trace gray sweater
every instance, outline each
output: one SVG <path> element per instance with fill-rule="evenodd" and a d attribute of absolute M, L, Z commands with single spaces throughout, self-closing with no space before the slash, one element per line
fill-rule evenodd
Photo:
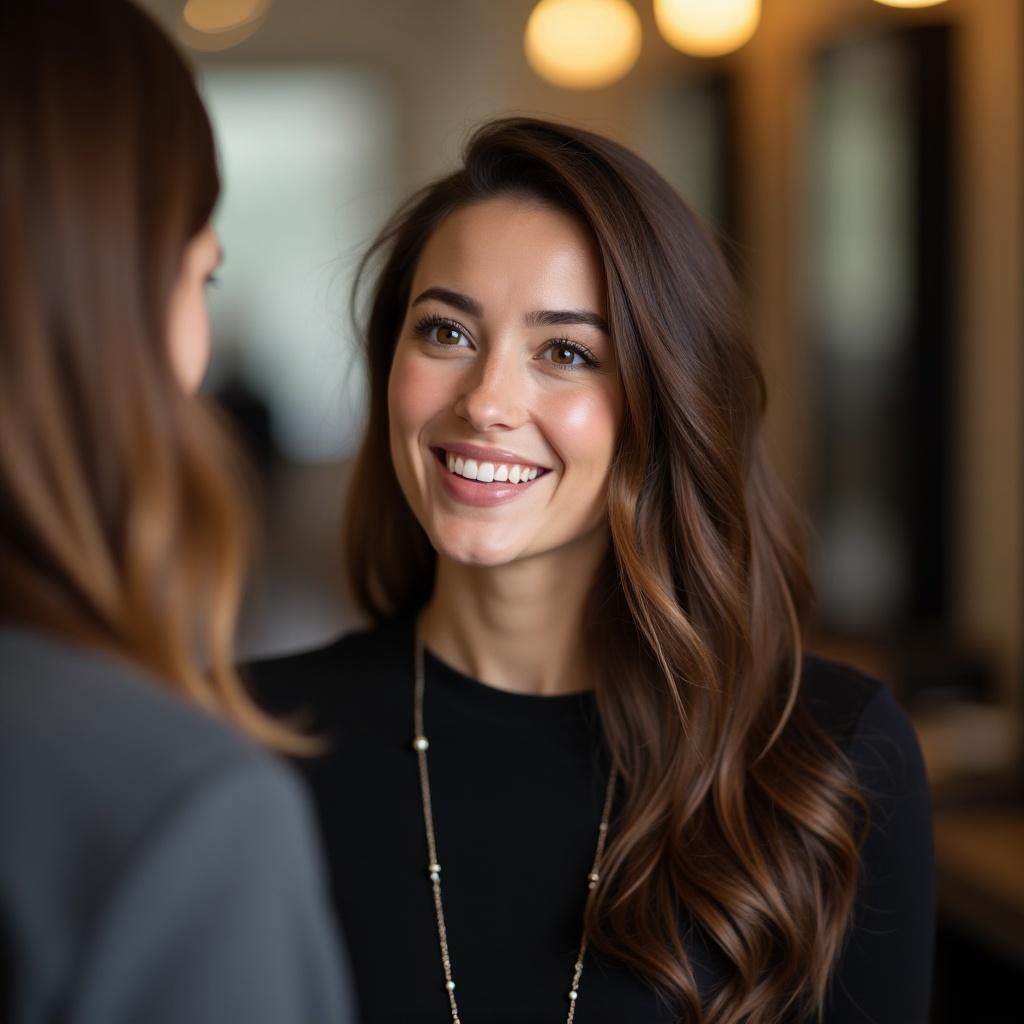
<path fill-rule="evenodd" d="M 347 969 L 329 918 L 329 903 L 307 800 L 288 769 L 124 663 L 62 643 L 34 630 L 0 628 L 0 1019 L 11 1024 L 172 1024 L 328 1024 L 352 1022 Z"/>

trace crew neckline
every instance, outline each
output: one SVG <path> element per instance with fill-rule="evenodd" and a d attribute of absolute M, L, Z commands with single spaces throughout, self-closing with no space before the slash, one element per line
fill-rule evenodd
<path fill-rule="evenodd" d="M 457 670 L 424 645 L 424 662 L 425 682 L 428 698 L 431 691 L 443 694 L 450 703 L 455 703 L 468 710 L 493 714 L 504 719 L 515 718 L 537 722 L 560 722 L 590 718 L 594 703 L 594 691 L 579 691 L 574 693 L 549 695 L 529 694 L 506 690 L 484 682 Z"/>

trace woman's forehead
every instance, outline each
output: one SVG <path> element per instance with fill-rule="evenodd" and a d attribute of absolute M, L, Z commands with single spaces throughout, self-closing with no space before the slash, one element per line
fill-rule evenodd
<path fill-rule="evenodd" d="M 428 240 L 417 263 L 410 294 L 410 302 L 428 288 L 444 288 L 473 297 L 486 317 L 491 311 L 521 307 L 524 311 L 571 308 L 588 309 L 605 316 L 605 283 L 601 257 L 590 231 L 576 218 L 549 205 L 519 198 L 501 197 L 461 207 L 446 218 Z"/>

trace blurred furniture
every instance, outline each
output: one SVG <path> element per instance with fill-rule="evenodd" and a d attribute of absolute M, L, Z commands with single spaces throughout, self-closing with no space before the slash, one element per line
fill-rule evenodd
<path fill-rule="evenodd" d="M 994 805 L 974 810 L 937 810 L 935 822 L 939 909 L 931 1024 L 1017 1024 L 1021 1019 L 1021 990 L 1024 985 L 1024 801 L 1011 805 Z"/>
<path fill-rule="evenodd" d="M 949 473 L 952 408 L 949 400 L 952 311 L 957 281 L 951 274 L 952 33 L 947 25 L 922 25 L 883 33 L 842 36 L 820 51 L 814 62 L 809 124 L 806 226 L 807 280 L 806 317 L 813 350 L 814 440 L 814 520 L 819 543 L 815 565 L 821 626 L 854 638 L 900 638 L 925 626 L 943 631 L 948 615 Z"/>
<path fill-rule="evenodd" d="M 946 920 L 957 925 L 964 933 L 1024 970 L 1024 807 L 978 811 L 938 812 L 935 821 L 935 830 L 940 910 Z"/>

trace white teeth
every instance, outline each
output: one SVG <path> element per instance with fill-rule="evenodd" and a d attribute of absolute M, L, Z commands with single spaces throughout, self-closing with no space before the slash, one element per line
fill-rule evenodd
<path fill-rule="evenodd" d="M 531 481 L 538 476 L 539 471 L 538 467 L 526 467 L 519 465 L 497 464 L 490 462 L 478 462 L 472 459 L 466 459 L 449 452 L 445 452 L 445 463 L 449 471 L 464 478 L 485 483 L 497 482 L 524 483 Z"/>

